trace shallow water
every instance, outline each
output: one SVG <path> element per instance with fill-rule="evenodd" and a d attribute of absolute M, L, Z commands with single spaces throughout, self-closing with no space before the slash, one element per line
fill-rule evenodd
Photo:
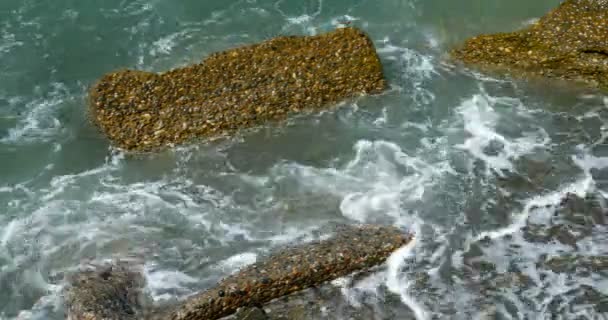
<path fill-rule="evenodd" d="M 363 280 L 335 282 L 350 305 L 374 304 L 380 315 L 394 313 L 398 319 L 600 319 L 608 317 L 608 281 L 606 265 L 586 267 L 585 257 L 607 257 L 607 226 L 594 220 L 572 221 L 555 212 L 566 193 L 604 197 L 608 191 L 608 96 L 557 85 L 518 82 L 479 74 L 444 61 L 446 50 L 472 34 L 517 29 L 557 5 L 559 1 L 496 1 L 391 0 L 321 1 L 255 0 L 223 1 L 111 0 L 90 4 L 84 1 L 5 0 L 0 3 L 0 235 L 0 319 L 63 319 L 61 296 L 64 275 L 83 262 L 125 257 L 144 261 L 149 291 L 157 301 L 184 296 L 203 289 L 272 248 L 322 237 L 336 224 L 364 222 L 389 223 L 416 233 L 416 243 L 397 252 L 383 269 Z M 86 90 L 104 72 L 126 67 L 159 72 L 198 61 L 212 52 L 285 34 L 315 34 L 348 23 L 366 29 L 378 48 L 391 88 L 382 95 L 366 97 L 319 114 L 304 115 L 283 123 L 245 132 L 231 139 L 181 147 L 151 155 L 127 155 L 112 148 L 86 119 Z M 563 270 L 551 268 L 547 260 L 574 255 Z M 341 319 L 341 314 L 329 314 L 328 319 Z M 600 215 L 606 215 L 600 200 Z"/>

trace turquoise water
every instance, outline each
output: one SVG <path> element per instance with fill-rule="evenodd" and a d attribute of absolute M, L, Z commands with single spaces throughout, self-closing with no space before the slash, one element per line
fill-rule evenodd
<path fill-rule="evenodd" d="M 608 97 L 597 93 L 539 83 L 525 83 L 482 75 L 444 60 L 448 48 L 474 34 L 517 29 L 556 6 L 560 1 L 442 1 L 438 0 L 274 1 L 183 1 L 149 0 L 127 1 L 3 1 L 0 8 L 0 319 L 64 319 L 61 298 L 65 274 L 90 261 L 129 257 L 144 263 L 150 293 L 157 301 L 182 297 L 211 286 L 215 281 L 273 248 L 321 237 L 336 223 L 372 222 L 393 224 L 416 233 L 417 242 L 394 255 L 387 266 L 365 280 L 341 285 L 348 303 L 373 304 L 400 319 L 599 319 L 607 316 L 608 283 L 605 266 L 557 273 L 544 264 L 548 259 L 569 254 L 579 257 L 607 257 L 607 226 L 597 223 L 582 227 L 552 214 L 566 193 L 600 196 L 606 194 Z M 365 98 L 319 114 L 306 115 L 220 141 L 184 146 L 152 155 L 129 155 L 113 149 L 86 119 L 86 89 L 102 74 L 122 67 L 162 71 L 196 62 L 213 52 L 286 34 L 315 34 L 341 26 L 346 21 L 367 31 L 377 46 L 391 89 L 382 95 Z M 340 313 L 330 313 L 327 319 L 341 319 Z M 575 243 L 560 240 L 569 235 L 576 238 Z"/>

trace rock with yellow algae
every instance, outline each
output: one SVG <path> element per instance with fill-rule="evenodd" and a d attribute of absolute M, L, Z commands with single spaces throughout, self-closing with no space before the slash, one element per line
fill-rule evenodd
<path fill-rule="evenodd" d="M 89 100 L 92 119 L 113 144 L 125 150 L 146 151 L 186 142 L 195 138 L 213 137 L 232 133 L 239 130 L 286 118 L 291 113 L 326 107 L 341 100 L 363 94 L 380 92 L 386 87 L 381 64 L 372 42 L 364 32 L 354 28 L 342 28 L 319 36 L 282 36 L 260 43 L 213 54 L 201 63 L 173 70 L 160 74 L 127 70 L 106 74 L 91 88 Z"/>

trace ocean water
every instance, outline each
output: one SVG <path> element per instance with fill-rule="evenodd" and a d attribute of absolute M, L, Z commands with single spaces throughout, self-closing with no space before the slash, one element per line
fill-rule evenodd
<path fill-rule="evenodd" d="M 523 82 L 468 70 L 445 59 L 448 49 L 474 34 L 511 30 L 524 26 L 557 5 L 560 1 L 440 0 L 239 0 L 179 1 L 157 0 L 56 1 L 2 0 L 0 8 L 0 319 L 64 319 L 61 293 L 65 275 L 83 264 L 117 258 L 137 259 L 145 266 L 148 292 L 158 301 L 184 297 L 207 287 L 274 248 L 323 237 L 335 224 L 360 222 L 392 224 L 416 234 L 416 242 L 396 252 L 382 269 L 362 280 L 335 282 L 350 305 L 375 304 L 379 311 L 399 310 L 397 319 L 608 319 L 608 263 L 592 265 L 584 261 L 608 258 L 607 225 L 583 217 L 583 223 L 555 212 L 568 193 L 601 200 L 593 202 L 607 221 L 603 199 L 608 192 L 608 96 L 593 91 L 553 84 Z M 156 154 L 130 155 L 112 148 L 86 118 L 86 89 L 103 73 L 124 67 L 158 72 L 197 62 L 212 52 L 288 34 L 312 35 L 339 27 L 346 23 L 362 28 L 373 38 L 391 88 L 381 95 L 365 97 L 323 112 L 295 117 L 283 124 L 272 124 L 222 140 L 174 148 Z M 571 257 L 558 268 L 551 267 L 550 260 Z M 340 313 L 327 315 L 327 319 L 342 319 Z"/>

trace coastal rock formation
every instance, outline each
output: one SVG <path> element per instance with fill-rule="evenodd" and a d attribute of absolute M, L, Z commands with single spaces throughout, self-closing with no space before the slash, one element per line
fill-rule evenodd
<path fill-rule="evenodd" d="M 131 299 L 125 298 L 135 282 L 123 281 L 121 277 L 106 274 L 105 278 L 90 272 L 78 275 L 74 278 L 87 280 L 72 282 L 66 296 L 67 310 L 71 319 L 128 319 L 134 313 L 133 319 L 209 320 L 221 318 L 232 314 L 242 307 L 260 306 L 273 300 L 353 273 L 366 270 L 382 263 L 396 250 L 411 241 L 411 235 L 404 234 L 400 229 L 388 226 L 363 225 L 340 227 L 331 238 L 281 250 L 272 254 L 258 263 L 248 266 L 220 281 L 215 287 L 190 297 L 180 305 L 167 309 L 156 311 L 147 310 L 143 313 L 138 313 L 132 309 L 139 305 Z M 112 269 L 133 279 L 137 278 L 137 274 L 120 272 L 121 269 Z M 95 296 L 97 290 L 100 298 L 87 298 Z M 130 316 L 121 318 L 125 314 Z"/>
<path fill-rule="evenodd" d="M 201 63 L 160 74 L 127 70 L 106 74 L 91 88 L 89 100 L 91 117 L 104 134 L 118 147 L 128 150 L 148 151 L 198 138 L 219 136 L 262 124 L 272 120 L 283 120 L 290 114 L 309 109 L 322 108 L 344 99 L 362 94 L 382 92 L 386 85 L 382 71 L 382 67 L 372 42 L 363 32 L 354 28 L 342 28 L 319 36 L 285 36 L 272 39 L 265 42 L 213 54 Z"/>
<path fill-rule="evenodd" d="M 520 31 L 477 36 L 468 40 L 460 47 L 451 52 L 452 57 L 482 69 L 509 73 L 516 76 L 539 76 L 578 81 L 608 89 L 608 0 L 566 0 L 558 7 L 532 25 Z"/>

